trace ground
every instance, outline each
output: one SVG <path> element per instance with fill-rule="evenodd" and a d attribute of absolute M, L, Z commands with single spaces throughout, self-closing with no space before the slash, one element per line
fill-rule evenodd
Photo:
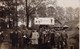
<path fill-rule="evenodd" d="M 3 42 L 0 46 L 1 46 L 0 49 L 12 49 L 10 44 L 7 42 Z M 31 46 L 30 49 L 33 49 Z M 66 49 L 70 49 L 68 48 L 63 48 Z M 21 48 L 17 48 L 15 49 L 19 49 Z M 58 48 L 54 48 L 52 49 L 56 49 Z"/>

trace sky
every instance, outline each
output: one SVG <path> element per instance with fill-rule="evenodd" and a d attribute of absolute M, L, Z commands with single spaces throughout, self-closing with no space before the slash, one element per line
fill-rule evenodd
<path fill-rule="evenodd" d="M 57 0 L 57 5 L 63 7 L 72 7 L 73 8 L 80 7 L 80 0 Z"/>

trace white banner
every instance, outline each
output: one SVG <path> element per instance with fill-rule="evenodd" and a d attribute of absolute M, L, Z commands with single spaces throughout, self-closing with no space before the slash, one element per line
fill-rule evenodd
<path fill-rule="evenodd" d="M 38 18 L 34 18 L 34 24 L 37 25 L 54 25 L 54 18 L 52 17 L 40 17 Z"/>

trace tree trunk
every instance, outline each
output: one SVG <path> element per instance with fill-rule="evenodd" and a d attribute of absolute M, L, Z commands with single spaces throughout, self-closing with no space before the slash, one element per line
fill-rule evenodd
<path fill-rule="evenodd" d="M 29 25 L 29 16 L 27 16 L 27 29 Z"/>
<path fill-rule="evenodd" d="M 26 0 L 26 12 L 27 24 L 27 29 L 29 24 L 29 20 L 28 11 L 29 13 L 28 9 L 27 2 L 29 0 Z"/>
<path fill-rule="evenodd" d="M 16 27 L 18 26 L 18 22 L 17 13 L 17 5 L 16 6 L 16 18 L 15 16 L 16 19 L 16 23 L 15 21 Z M 17 4 L 17 0 L 14 1 L 16 1 L 16 5 Z"/>

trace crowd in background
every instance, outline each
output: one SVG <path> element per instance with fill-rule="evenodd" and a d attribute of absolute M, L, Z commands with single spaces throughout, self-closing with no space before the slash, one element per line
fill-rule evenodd
<path fill-rule="evenodd" d="M 28 47 L 32 47 L 32 49 L 53 49 L 51 48 L 63 49 L 68 46 L 67 42 L 68 36 L 65 30 L 61 31 L 57 31 L 53 29 L 40 28 L 39 30 L 32 30 L 29 36 L 27 33 L 28 32 L 21 32 L 17 30 L 14 30 L 10 32 L 10 41 L 12 42 L 10 42 L 12 46 L 12 47 L 16 48 L 17 47 L 24 49 L 26 49 L 24 48 L 28 49 Z M 4 31 L 0 32 L 0 43 L 2 43 L 4 39 L 3 32 Z"/>

